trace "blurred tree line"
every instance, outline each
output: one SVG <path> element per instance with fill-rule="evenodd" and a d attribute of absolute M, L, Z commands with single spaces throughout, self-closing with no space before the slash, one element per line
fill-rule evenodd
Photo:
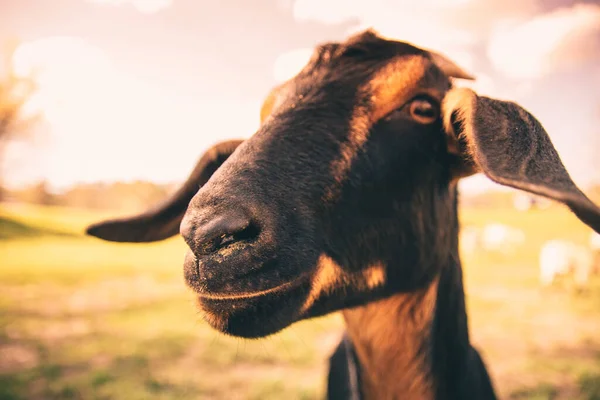
<path fill-rule="evenodd" d="M 524 195 L 542 202 L 548 202 L 543 197 L 529 195 L 526 192 L 514 190 L 490 190 L 482 193 L 472 194 L 460 192 L 460 206 L 466 208 L 481 208 L 486 209 L 515 207 L 515 197 Z M 600 183 L 589 187 L 584 187 L 583 190 L 588 197 L 597 204 L 600 204 Z M 560 203 L 550 200 L 549 207 L 561 206 Z M 531 207 L 534 208 L 539 208 L 539 205 Z"/>
<path fill-rule="evenodd" d="M 5 195 L 4 202 L 11 202 L 95 209 L 118 210 L 123 211 L 140 211 L 152 206 L 164 200 L 177 189 L 178 184 L 157 184 L 145 181 L 105 183 L 77 184 L 63 192 L 53 194 L 46 181 L 41 181 L 30 186 L 15 190 L 4 189 Z"/>
<path fill-rule="evenodd" d="M 53 193 L 45 180 L 23 188 L 12 190 L 5 188 L 5 202 L 27 203 L 104 210 L 139 211 L 146 209 L 163 201 L 177 190 L 180 183 L 161 184 L 145 181 L 101 183 L 78 184 L 61 193 Z M 461 195 L 461 206 L 468 208 L 502 208 L 513 207 L 515 195 L 523 192 L 513 191 L 491 191 L 471 195 L 466 193 Z M 585 190 L 586 194 L 596 203 L 600 205 L 600 184 Z"/>
<path fill-rule="evenodd" d="M 19 140 L 25 140 L 29 139 L 33 131 L 35 124 L 40 121 L 40 117 L 39 113 L 28 110 L 28 105 L 37 89 L 35 78 L 33 75 L 27 76 L 20 75 L 15 69 L 13 63 L 13 57 L 18 46 L 19 42 L 16 40 L 8 40 L 2 43 L 3 47 L 0 56 L 0 160 L 1 162 L 7 146 L 10 141 Z M 0 170 L 0 200 L 2 199 L 3 193 L 1 184 L 5 171 Z"/>

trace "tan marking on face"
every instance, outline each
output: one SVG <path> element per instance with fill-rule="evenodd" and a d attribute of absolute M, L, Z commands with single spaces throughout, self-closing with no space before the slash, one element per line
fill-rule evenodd
<path fill-rule="evenodd" d="M 390 62 L 380 69 L 369 82 L 358 91 L 360 97 L 369 93 L 371 101 L 371 109 L 357 106 L 351 119 L 349 136 L 347 141 L 341 145 L 339 158 L 333 161 L 330 168 L 335 181 L 333 185 L 327 189 L 324 200 L 330 202 L 336 198 L 356 156 L 367 141 L 370 127 L 386 115 L 406 102 L 417 89 L 418 82 L 424 77 L 431 62 L 421 56 L 400 57 Z"/>
<path fill-rule="evenodd" d="M 376 264 L 369 267 L 363 271 L 363 276 L 364 276 L 367 288 L 371 289 L 378 286 L 382 286 L 385 282 L 385 270 L 381 262 Z"/>
<path fill-rule="evenodd" d="M 442 103 L 442 115 L 444 128 L 447 140 L 446 140 L 449 153 L 455 156 L 450 166 L 451 178 L 456 181 L 461 178 L 470 176 L 480 171 L 475 159 L 475 150 L 472 137 L 473 135 L 471 122 L 472 118 L 471 114 L 476 102 L 476 94 L 472 90 L 465 88 L 456 88 L 449 91 L 445 96 Z M 457 122 L 462 122 L 462 132 L 455 132 L 453 125 L 453 115 Z M 463 147 L 459 144 L 460 140 L 467 145 Z"/>
<path fill-rule="evenodd" d="M 466 141 L 470 155 L 474 155 L 474 150 L 471 148 L 472 142 L 471 138 L 472 136 L 470 120 L 472 111 L 475 107 L 476 99 L 476 95 L 472 90 L 465 88 L 456 88 L 449 91 L 444 98 L 442 105 L 442 114 L 444 129 L 446 133 L 450 138 L 449 140 L 454 143 L 451 148 L 449 145 L 449 150 L 456 154 L 459 154 L 458 141 L 459 137 L 463 137 Z M 457 121 L 461 121 L 464 123 L 462 132 L 455 132 L 452 122 L 453 113 Z"/>
<path fill-rule="evenodd" d="M 343 272 L 338 264 L 329 257 L 325 255 L 321 255 L 317 264 L 317 271 L 313 277 L 311 289 L 307 298 L 301 310 L 303 312 L 307 311 L 314 303 L 319 296 L 332 290 L 341 279 Z"/>
<path fill-rule="evenodd" d="M 272 90 L 266 98 L 263 103 L 260 112 L 260 123 L 263 123 L 266 118 L 270 115 L 274 104 L 276 99 L 276 90 Z"/>
<path fill-rule="evenodd" d="M 374 123 L 404 104 L 411 97 L 412 97 L 418 88 L 419 81 L 424 78 L 428 69 L 431 65 L 431 62 L 422 56 L 401 57 L 389 63 L 380 70 L 371 80 L 369 86 L 369 90 L 372 95 L 373 109 L 371 113 L 371 122 Z"/>
<path fill-rule="evenodd" d="M 280 106 L 284 98 L 290 94 L 291 88 L 289 83 L 284 83 L 273 88 L 267 96 L 263 102 L 260 112 L 260 124 L 264 123 L 267 118 Z"/>
<path fill-rule="evenodd" d="M 331 163 L 330 170 L 335 182 L 327 191 L 324 198 L 325 202 L 330 202 L 338 196 L 342 184 L 347 174 L 356 155 L 367 141 L 368 137 L 370 122 L 370 118 L 368 114 L 365 110 L 361 109 L 355 112 L 351 120 L 350 126 L 351 131 L 347 142 L 342 143 L 340 150 L 340 156 Z"/>
<path fill-rule="evenodd" d="M 313 277 L 311 290 L 302 308 L 302 312 L 307 311 L 314 303 L 318 298 L 329 293 L 343 285 L 350 286 L 358 290 L 366 290 L 375 288 L 384 285 L 386 280 L 386 272 L 383 263 L 376 263 L 356 272 L 351 273 L 343 270 L 333 259 L 326 255 L 322 254 L 318 260 L 317 271 Z"/>

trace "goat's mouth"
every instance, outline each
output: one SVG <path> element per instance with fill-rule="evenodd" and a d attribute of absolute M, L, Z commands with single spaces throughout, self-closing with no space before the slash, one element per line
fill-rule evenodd
<path fill-rule="evenodd" d="M 213 328 L 231 335 L 245 337 L 260 337 L 275 333 L 299 319 L 303 299 L 310 289 L 310 273 L 298 274 L 294 277 L 284 276 L 276 259 L 269 259 L 259 262 L 251 268 L 244 266 L 236 268 L 236 262 L 242 260 L 248 261 L 248 252 L 241 251 L 237 256 L 223 259 L 216 257 L 203 257 L 199 259 L 190 252 L 185 256 L 184 273 L 187 285 L 196 292 L 198 305 L 204 318 Z M 242 269 L 245 273 L 239 273 L 236 269 Z"/>
<path fill-rule="evenodd" d="M 248 295 L 233 295 L 225 297 L 198 295 L 197 301 L 201 314 L 211 327 L 226 334 L 246 338 L 255 338 L 264 337 L 276 333 L 301 319 L 301 301 L 310 286 L 308 279 L 294 281 L 276 288 L 277 290 Z"/>
<path fill-rule="evenodd" d="M 248 300 L 271 295 L 279 295 L 301 284 L 303 280 L 300 278 L 273 287 L 252 292 L 227 293 L 223 294 L 206 292 L 202 293 L 197 292 L 198 298 L 205 300 L 230 301 Z"/>

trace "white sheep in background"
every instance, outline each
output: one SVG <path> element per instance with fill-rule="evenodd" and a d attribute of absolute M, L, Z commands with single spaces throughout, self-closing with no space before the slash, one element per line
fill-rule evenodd
<path fill-rule="evenodd" d="M 540 267 L 540 281 L 543 286 L 548 286 L 552 284 L 557 276 L 563 276 L 572 273 L 575 284 L 580 287 L 584 286 L 588 283 L 589 276 L 594 266 L 594 256 L 591 248 L 565 240 L 555 239 L 547 242 L 542 246 L 539 257 Z"/>
<path fill-rule="evenodd" d="M 504 224 L 496 223 L 487 224 L 483 229 L 481 239 L 482 248 L 487 251 L 500 252 L 506 254 L 513 253 L 518 246 L 524 244 L 525 240 L 525 233 L 521 230 Z"/>

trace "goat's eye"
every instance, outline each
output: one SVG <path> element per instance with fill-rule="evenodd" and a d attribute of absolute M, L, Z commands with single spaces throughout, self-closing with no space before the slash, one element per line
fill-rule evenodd
<path fill-rule="evenodd" d="M 409 105 L 409 111 L 412 118 L 418 122 L 424 124 L 429 124 L 437 120 L 439 113 L 437 106 L 431 101 L 427 99 L 423 98 L 418 98 L 411 101 Z"/>

